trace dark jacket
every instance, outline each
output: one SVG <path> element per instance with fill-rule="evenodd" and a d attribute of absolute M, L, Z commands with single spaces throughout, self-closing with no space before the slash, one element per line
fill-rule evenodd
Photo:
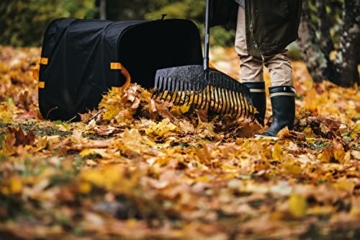
<path fill-rule="evenodd" d="M 301 13 L 301 8 L 302 0 L 245 0 L 246 37 L 249 53 L 252 55 L 265 55 L 274 53 L 284 48 L 289 44 L 298 38 L 298 31 Z M 238 5 L 234 0 L 210 0 L 210 26 L 214 26 L 221 25 L 234 28 L 236 25 L 236 21 Z"/>

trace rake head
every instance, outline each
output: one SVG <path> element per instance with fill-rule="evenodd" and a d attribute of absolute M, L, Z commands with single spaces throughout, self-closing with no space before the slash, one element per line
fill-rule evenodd
<path fill-rule="evenodd" d="M 175 67 L 158 70 L 155 77 L 155 85 L 152 98 L 159 99 L 163 99 L 172 102 L 176 105 L 181 105 L 188 104 L 199 109 L 204 109 L 206 108 L 220 114 L 229 114 L 235 117 L 241 117 L 254 119 L 255 109 L 250 98 L 250 92 L 248 88 L 236 80 L 215 69 L 209 69 L 205 71 L 201 65 L 189 65 L 187 66 Z"/>

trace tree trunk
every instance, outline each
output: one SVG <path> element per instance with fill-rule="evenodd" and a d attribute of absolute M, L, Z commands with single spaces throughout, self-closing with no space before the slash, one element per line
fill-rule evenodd
<path fill-rule="evenodd" d="M 334 69 L 336 74 L 338 78 L 333 80 L 333 82 L 337 83 L 341 86 L 347 87 L 351 87 L 355 84 L 360 85 L 360 81 L 359 77 L 358 66 L 360 42 L 360 2 L 357 0 L 344 0 L 343 25 L 343 33 L 340 37 L 339 48 L 336 56 Z"/>
<path fill-rule="evenodd" d="M 106 20 L 106 0 L 100 0 L 99 9 L 100 15 L 100 19 L 105 20 Z"/>
<path fill-rule="evenodd" d="M 300 48 L 301 52 L 301 56 L 305 63 L 309 72 L 312 77 L 314 82 L 322 82 L 326 77 L 329 73 L 331 68 L 332 68 L 330 59 L 329 58 L 329 54 L 326 54 L 325 50 L 320 48 L 321 44 L 319 40 L 316 36 L 315 28 L 311 21 L 310 10 L 309 5 L 307 0 L 303 0 L 302 13 L 299 29 L 299 35 L 298 44 Z"/>
<path fill-rule="evenodd" d="M 340 37 L 335 60 L 330 59 L 330 55 L 334 47 L 330 34 L 330 26 L 327 15 L 324 0 L 316 0 L 316 4 L 318 24 L 317 29 L 312 25 L 309 4 L 308 0 L 303 0 L 302 15 L 299 30 L 299 37 L 298 42 L 301 52 L 301 56 L 305 63 L 311 76 L 313 77 L 314 82 L 320 82 L 324 80 L 328 80 L 340 86 L 347 87 L 352 87 L 356 84 L 360 86 L 360 82 L 358 69 L 360 41 L 360 0 L 344 0 L 342 22 L 342 34 Z M 319 32 L 319 37 L 315 34 Z"/>

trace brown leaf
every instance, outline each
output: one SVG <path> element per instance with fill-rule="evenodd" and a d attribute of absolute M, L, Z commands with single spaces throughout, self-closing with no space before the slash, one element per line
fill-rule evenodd
<path fill-rule="evenodd" d="M 35 140 L 35 135 L 33 131 L 34 130 L 31 130 L 27 133 L 24 132 L 21 128 L 17 128 L 9 127 L 8 129 L 10 133 L 14 134 L 16 140 L 15 142 L 15 146 L 20 146 L 33 145 L 33 144 Z"/>

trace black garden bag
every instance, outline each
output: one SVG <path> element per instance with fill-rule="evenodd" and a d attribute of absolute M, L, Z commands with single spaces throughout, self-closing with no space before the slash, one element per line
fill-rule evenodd
<path fill-rule="evenodd" d="M 78 19 L 60 18 L 50 23 L 44 35 L 38 78 L 39 84 L 39 107 L 43 118 L 51 120 L 76 121 L 80 119 L 79 113 L 84 113 L 90 110 L 96 109 L 104 94 L 113 87 L 120 87 L 129 82 L 136 83 L 147 89 L 153 88 L 156 69 L 193 64 L 202 64 L 203 60 L 199 30 L 192 21 L 183 19 L 169 19 L 149 21 L 142 20 L 120 21 L 112 21 L 88 19 Z"/>

